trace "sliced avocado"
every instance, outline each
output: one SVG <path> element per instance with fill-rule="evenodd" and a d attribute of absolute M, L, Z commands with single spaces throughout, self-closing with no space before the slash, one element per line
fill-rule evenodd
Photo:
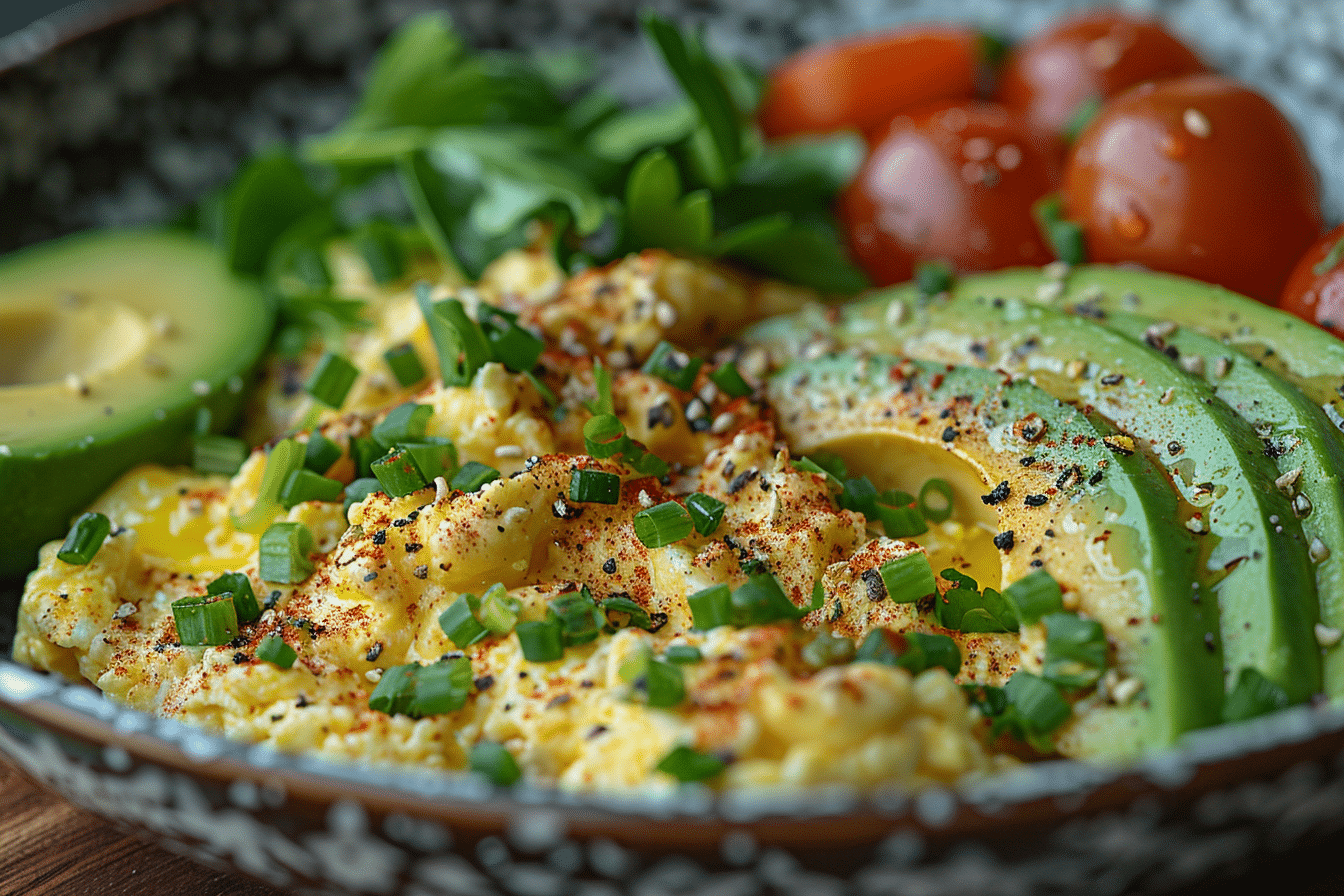
<path fill-rule="evenodd" d="M 986 509 L 996 516 L 1001 556 L 1004 585 L 1043 567 L 1081 600 L 1080 611 L 1105 622 L 1122 673 L 1144 682 L 1144 694 L 1123 707 L 1096 706 L 1093 711 L 1113 716 L 1108 724 L 1081 727 L 1067 753 L 1117 758 L 1136 754 L 1143 744 L 1170 743 L 1183 732 L 1218 722 L 1223 689 L 1216 602 L 1191 591 L 1201 557 L 1196 538 L 1179 520 L 1176 496 L 1163 476 L 1125 437 L 1026 381 L 975 368 L 922 363 L 885 356 L 859 358 L 843 356 L 793 364 L 771 378 L 766 390 L 784 436 L 797 454 L 829 449 L 845 458 L 854 472 L 896 476 L 885 481 L 917 492 L 919 483 L 898 479 L 921 450 L 969 465 L 980 482 L 973 494 L 956 496 L 959 506 Z"/>
<path fill-rule="evenodd" d="M 1189 525 L 1206 533 L 1204 580 L 1216 588 L 1222 612 L 1222 641 L 1230 683 L 1242 667 L 1254 667 L 1299 702 L 1321 690 L 1321 658 L 1313 627 L 1318 618 L 1316 587 L 1307 543 L 1288 497 L 1273 485 L 1279 474 L 1255 432 L 1200 379 L 1190 376 L 1169 358 L 1085 318 L 1010 299 L 966 293 L 918 304 L 898 289 L 843 307 L 838 315 L 816 310 L 766 322 L 748 331 L 745 341 L 767 346 L 782 361 L 823 348 L 845 346 L 1028 373 L 1036 383 L 1063 400 L 1095 408 L 1164 465 L 1177 489 L 1188 500 Z"/>
<path fill-rule="evenodd" d="M 245 376 L 268 343 L 274 311 L 257 289 L 229 273 L 216 249 L 184 235 L 158 231 L 95 232 L 35 247 L 0 259 L 0 498 L 6 509 L 0 520 L 0 579 L 21 576 L 35 565 L 38 546 L 65 533 L 72 518 L 124 471 L 138 462 L 180 463 L 188 460 L 199 407 L 209 408 L 214 429 L 226 427 L 241 410 Z"/>

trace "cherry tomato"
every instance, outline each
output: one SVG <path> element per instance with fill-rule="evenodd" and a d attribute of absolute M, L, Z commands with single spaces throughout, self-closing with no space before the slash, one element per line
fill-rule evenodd
<path fill-rule="evenodd" d="M 1266 98 L 1237 82 L 1219 75 L 1200 74 L 1140 85 L 1111 100 L 1076 141 L 1064 175 L 1065 214 L 1082 225 L 1091 261 L 1133 262 L 1219 284 L 1266 302 L 1275 303 L 1294 264 L 1324 228 L 1318 187 L 1307 153 L 1289 123 Z"/>
<path fill-rule="evenodd" d="M 897 112 L 943 99 L 970 98 L 976 94 L 982 38 L 975 30 L 948 25 L 901 28 L 815 45 L 789 58 L 772 73 L 758 118 L 766 137 L 776 138 L 805 133 L 825 133 L 849 127 L 869 135 L 881 129 Z"/>
<path fill-rule="evenodd" d="M 1076 116 L 1088 103 L 1107 99 L 1141 82 L 1205 71 L 1205 67 L 1195 53 L 1155 21 L 1112 10 L 1102 10 L 1071 17 L 1011 50 L 1002 72 L 998 96 L 1003 104 L 1024 114 L 1029 125 L 1041 133 L 1062 138 Z"/>
<path fill-rule="evenodd" d="M 1032 140 L 1023 120 L 999 105 L 982 102 L 944 103 L 893 119 L 886 133 L 873 145 L 870 155 L 840 200 L 840 213 L 853 254 L 873 279 L 883 285 L 910 280 L 916 263 L 943 260 L 959 271 L 980 271 L 1021 264 L 1040 265 L 1053 259 L 1031 215 L 1031 204 L 1057 187 L 1057 169 L 1051 155 Z"/>
<path fill-rule="evenodd" d="M 1280 308 L 1344 337 L 1344 223 L 1320 238 L 1300 259 L 1289 277 L 1279 301 Z"/>

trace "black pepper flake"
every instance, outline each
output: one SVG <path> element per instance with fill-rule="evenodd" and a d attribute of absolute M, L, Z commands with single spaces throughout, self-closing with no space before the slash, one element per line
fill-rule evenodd
<path fill-rule="evenodd" d="M 946 419 L 953 415 L 953 409 L 949 407 L 945 407 L 940 411 L 938 415 L 939 419 Z"/>
<path fill-rule="evenodd" d="M 296 707 L 301 708 L 307 707 L 309 704 L 308 698 L 301 692 L 296 699 Z"/>
<path fill-rule="evenodd" d="M 1211 653 L 1216 652 L 1217 646 L 1216 640 L 1214 636 L 1211 632 L 1206 632 L 1203 637 L 1205 649 Z"/>
<path fill-rule="evenodd" d="M 772 486 L 768 479 L 762 477 L 759 481 L 759 486 L 762 492 L 767 492 L 770 490 Z"/>
<path fill-rule="evenodd" d="M 1100 378 L 1101 385 L 1112 386 L 1120 384 L 1124 379 L 1124 374 L 1120 373 L 1110 373 Z"/>
<path fill-rule="evenodd" d="M 281 592 L 278 590 L 272 590 L 264 600 L 263 604 L 263 608 L 267 610 L 274 609 L 281 596 Z"/>
<path fill-rule="evenodd" d="M 375 580 L 379 577 L 377 571 L 372 571 L 363 576 L 363 581 L 367 583 Z"/>
<path fill-rule="evenodd" d="M 1038 507 L 1042 506 L 1048 502 L 1048 496 L 1044 494 L 1029 494 L 1024 499 L 1024 504 L 1029 507 Z"/>
<path fill-rule="evenodd" d="M 722 475 L 725 481 L 732 480 L 736 470 L 735 464 L 732 460 L 728 460 L 724 465 L 722 472 Z"/>
<path fill-rule="evenodd" d="M 401 528 L 406 526 L 410 524 L 411 520 L 407 518 L 401 519 L 396 519 L 392 521 L 392 526 L 396 528 Z"/>
<path fill-rule="evenodd" d="M 1167 445 L 1167 449 L 1170 455 L 1174 456 L 1183 452 L 1183 446 L 1178 441 L 1172 440 Z"/>
<path fill-rule="evenodd" d="M 666 625 L 669 619 L 668 615 L 664 612 L 650 612 L 650 623 L 648 631 L 651 633 L 657 633 L 660 629 Z"/>
<path fill-rule="evenodd" d="M 1043 566 L 1043 561 L 1039 559 L 1034 559 L 1030 561 L 1029 566 L 1032 568 L 1039 568 Z"/>
<path fill-rule="evenodd" d="M 670 403 L 663 401 L 649 409 L 646 416 L 646 427 L 651 430 L 660 426 L 669 428 L 675 425 L 675 416 Z"/>
<path fill-rule="evenodd" d="M 571 520 L 581 516 L 583 512 L 583 508 L 574 506 L 568 503 L 564 496 L 560 496 L 552 503 L 552 512 L 555 517 L 564 520 Z"/>
<path fill-rule="evenodd" d="M 594 739 L 604 734 L 608 731 L 608 727 L 600 724 L 592 727 L 587 734 L 587 739 Z"/>
<path fill-rule="evenodd" d="M 419 510 L 414 510 L 409 513 L 407 518 L 409 521 L 413 521 L 417 519 L 419 515 Z"/>
<path fill-rule="evenodd" d="M 423 545 L 419 543 L 411 542 L 404 545 L 405 553 L 412 554 L 419 552 L 423 547 Z"/>
<path fill-rule="evenodd" d="M 427 579 L 428 571 L 427 565 L 422 564 L 414 568 L 412 572 L 413 576 L 422 580 Z"/>
<path fill-rule="evenodd" d="M 751 468 L 733 477 L 728 486 L 727 490 L 730 495 L 738 492 L 759 475 L 759 471 L 755 468 Z"/>
<path fill-rule="evenodd" d="M 379 657 L 383 650 L 383 642 L 377 642 L 369 648 L 365 656 L 366 661 L 371 662 L 375 662 Z"/>
<path fill-rule="evenodd" d="M 240 665 L 248 662 L 249 658 L 247 655 L 241 652 L 237 652 L 233 655 L 232 659 L 234 663 Z"/>
<path fill-rule="evenodd" d="M 1104 471 L 1098 470 L 1088 479 L 1089 485 L 1095 486 L 1101 483 L 1104 477 Z"/>
<path fill-rule="evenodd" d="M 603 562 L 602 568 L 603 572 L 609 575 L 616 574 L 617 566 L 615 558 L 609 558 Z"/>
<path fill-rule="evenodd" d="M 1010 487 L 1008 481 L 1004 480 L 994 487 L 990 493 L 981 496 L 982 502 L 987 505 L 996 505 L 1001 503 L 1009 497 L 1010 493 Z"/>
<path fill-rule="evenodd" d="M 1283 446 L 1275 443 L 1267 438 L 1264 442 L 1264 455 L 1271 459 L 1276 459 L 1281 457 L 1287 453 Z"/>
<path fill-rule="evenodd" d="M 1055 531 L 1051 528 L 1047 528 L 1044 533 L 1045 537 L 1055 538 Z"/>
<path fill-rule="evenodd" d="M 554 697 L 547 702 L 546 707 L 548 709 L 556 708 L 567 704 L 572 701 L 573 697 L 569 694 L 561 694 Z"/>
<path fill-rule="evenodd" d="M 387 533 L 385 529 L 381 529 L 374 532 L 372 538 L 372 543 L 376 545 L 382 545 L 386 543 Z"/>
<path fill-rule="evenodd" d="M 1020 465 L 1024 467 L 1029 467 L 1037 461 L 1037 457 L 1033 455 L 1029 455 L 1022 457 L 1019 461 Z"/>
<path fill-rule="evenodd" d="M 971 353 L 980 363 L 986 363 L 989 358 L 989 354 L 985 344 L 978 342 L 972 342 L 968 348 Z"/>
<path fill-rule="evenodd" d="M 955 428 L 951 426 L 947 426 L 944 430 L 941 437 L 943 442 L 948 443 L 954 441 L 957 435 Z"/>
<path fill-rule="evenodd" d="M 1083 478 L 1082 468 L 1077 465 L 1073 465 L 1062 472 L 1056 480 L 1055 485 L 1056 489 L 1064 489 L 1073 481 L 1081 481 Z"/>
<path fill-rule="evenodd" d="M 861 572 L 861 578 L 865 585 L 869 599 L 874 602 L 880 602 L 888 596 L 887 588 L 878 569 L 870 569 Z"/>
<path fill-rule="evenodd" d="M 996 548 L 1002 551 L 1007 552 L 1013 549 L 1015 542 L 1014 530 L 1007 530 L 997 534 L 993 538 L 993 543 Z"/>
<path fill-rule="evenodd" d="M 484 675 L 474 679 L 474 686 L 477 691 L 484 691 L 490 689 L 495 682 L 495 678 L 491 675 Z"/>

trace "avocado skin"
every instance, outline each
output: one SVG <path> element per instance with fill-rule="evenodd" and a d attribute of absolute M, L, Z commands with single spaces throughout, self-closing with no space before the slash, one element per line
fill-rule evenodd
<path fill-rule="evenodd" d="M 51 272 L 71 271 L 78 288 L 97 282 L 103 272 L 125 270 L 127 256 L 136 256 L 139 270 L 160 273 L 168 284 L 183 276 L 200 285 L 191 292 L 175 293 L 171 311 L 185 321 L 184 332 L 197 333 L 189 319 L 210 319 L 209 345 L 187 347 L 212 361 L 208 369 L 182 368 L 163 378 L 161 392 L 152 396 L 97 393 L 97 404 L 116 409 L 83 435 L 33 442 L 20 437 L 0 459 L 0 498 L 6 509 L 0 520 L 0 582 L 16 582 L 36 566 L 38 549 L 49 540 L 64 538 L 71 521 L 123 473 L 139 463 L 188 464 L 199 408 L 210 409 L 213 431 L 225 431 L 239 419 L 250 380 L 273 329 L 274 307 L 253 284 L 228 273 L 216 249 L 186 235 L 156 230 L 90 232 L 27 249 L 0 260 L 0 311 L 17 270 L 19 282 L 34 271 L 48 283 Z M 134 282 L 117 284 L 114 276 L 106 283 L 144 294 L 154 291 Z"/>
<path fill-rule="evenodd" d="M 1064 399 L 1094 405 L 1105 416 L 1132 414 L 1117 398 L 1133 393 L 1143 404 L 1132 407 L 1145 418 L 1123 420 L 1120 425 L 1157 447 L 1191 424 L 1205 431 L 1203 436 L 1184 439 L 1188 453 L 1210 453 L 1207 469 L 1229 471 L 1220 482 L 1232 497 L 1215 496 L 1210 522 L 1230 556 L 1212 552 L 1209 584 L 1217 586 L 1224 615 L 1223 643 L 1231 686 L 1240 667 L 1252 665 L 1283 688 L 1294 702 L 1306 700 L 1322 688 L 1321 656 L 1313 628 L 1318 616 L 1315 580 L 1302 531 L 1287 498 L 1273 487 L 1278 474 L 1254 431 L 1204 385 L 1158 353 L 1087 320 L 1015 298 L 1001 299 L 987 282 L 974 287 L 962 283 L 952 296 L 919 302 L 912 287 L 895 288 L 841 308 L 839 316 L 807 312 L 758 324 L 743 335 L 746 343 L 765 345 L 779 360 L 795 357 L 814 336 L 838 347 L 900 352 L 957 363 L 997 366 L 1039 377 L 1045 389 Z M 1093 367 L 1127 374 L 1109 386 L 1094 374 L 1077 383 L 1064 372 L 1074 359 L 1092 360 Z M 1169 385 L 1178 398 L 1169 409 L 1158 398 Z M 1249 524 L 1252 539 L 1242 551 L 1240 526 Z M 1176 459 L 1152 449 L 1164 466 L 1173 467 Z M 1221 518 L 1234 507 L 1228 501 L 1238 502 L 1240 515 Z"/>
<path fill-rule="evenodd" d="M 1134 559 L 1138 582 L 1117 586 L 1123 592 L 1139 588 L 1145 616 L 1119 621 L 1125 638 L 1138 645 L 1135 662 L 1147 688 L 1144 698 L 1113 717 L 1100 738 L 1082 746 L 1092 755 L 1120 758 L 1136 754 L 1145 746 L 1172 743 L 1183 733 L 1218 723 L 1224 688 L 1217 602 L 1191 589 L 1201 557 L 1193 534 L 1178 521 L 1176 494 L 1145 454 L 1123 450 L 1115 429 L 1099 417 L 1085 415 L 1023 379 L 1008 380 L 999 373 L 973 367 L 943 365 L 878 354 L 857 358 L 839 356 L 791 363 L 772 376 L 766 389 L 790 445 L 840 439 L 858 432 L 883 432 L 940 444 L 951 453 L 982 443 L 966 436 L 965 426 L 999 434 L 983 443 L 987 451 L 999 457 L 983 458 L 978 467 L 1004 471 L 1012 498 L 997 505 L 1001 523 L 1019 532 L 1019 544 L 1002 558 L 1006 575 L 1014 579 L 1030 573 L 1038 557 L 1065 582 L 1077 580 L 1054 563 L 1071 549 L 1114 531 L 1135 531 L 1143 557 Z M 1056 517 L 1086 514 L 1091 509 L 1091 532 L 1072 535 Z M 1031 440 L 1020 437 L 1015 423 L 1035 415 L 1044 434 Z M 825 407 L 823 420 L 810 420 L 828 390 L 841 397 Z M 961 433 L 949 443 L 938 435 L 949 424 Z M 1026 503 L 1022 496 L 1041 491 L 1044 505 Z M 1081 468 L 1085 474 L 1060 479 L 1061 472 Z"/>

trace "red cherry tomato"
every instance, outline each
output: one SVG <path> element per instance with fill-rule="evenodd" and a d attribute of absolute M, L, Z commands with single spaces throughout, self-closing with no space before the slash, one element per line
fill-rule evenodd
<path fill-rule="evenodd" d="M 815 45 L 786 60 L 772 74 L 757 118 L 765 135 L 772 138 L 853 128 L 869 135 L 882 128 L 897 112 L 943 99 L 971 98 L 975 95 L 979 71 L 981 37 L 972 29 L 953 26 L 924 26 L 891 30 Z"/>
<path fill-rule="evenodd" d="M 1105 100 L 1141 82 L 1205 71 L 1205 67 L 1195 53 L 1155 21 L 1112 10 L 1102 10 L 1071 17 L 1012 49 L 1002 70 L 998 98 L 1007 106 L 1022 113 L 1031 127 L 1053 137 L 1062 137 L 1080 110 L 1091 101 Z"/>
<path fill-rule="evenodd" d="M 1279 301 L 1280 308 L 1344 337 L 1344 223 L 1318 240 L 1297 263 L 1289 277 Z"/>
<path fill-rule="evenodd" d="M 1133 262 L 1219 284 L 1266 302 L 1276 302 L 1292 267 L 1324 228 L 1316 177 L 1301 142 L 1282 114 L 1265 97 L 1224 76 L 1201 74 L 1140 85 L 1111 100 L 1076 141 L 1064 175 L 1065 214 L 1082 225 L 1091 261 Z"/>
<path fill-rule="evenodd" d="M 916 263 L 943 260 L 959 271 L 980 271 L 1021 264 L 1040 265 L 1053 259 L 1031 215 L 1031 204 L 1056 188 L 1057 172 L 1052 156 L 1033 141 L 1023 121 L 999 105 L 982 102 L 940 104 L 924 111 L 894 118 L 850 186 L 841 197 L 840 212 L 852 253 L 875 281 L 884 285 L 910 280 Z"/>

